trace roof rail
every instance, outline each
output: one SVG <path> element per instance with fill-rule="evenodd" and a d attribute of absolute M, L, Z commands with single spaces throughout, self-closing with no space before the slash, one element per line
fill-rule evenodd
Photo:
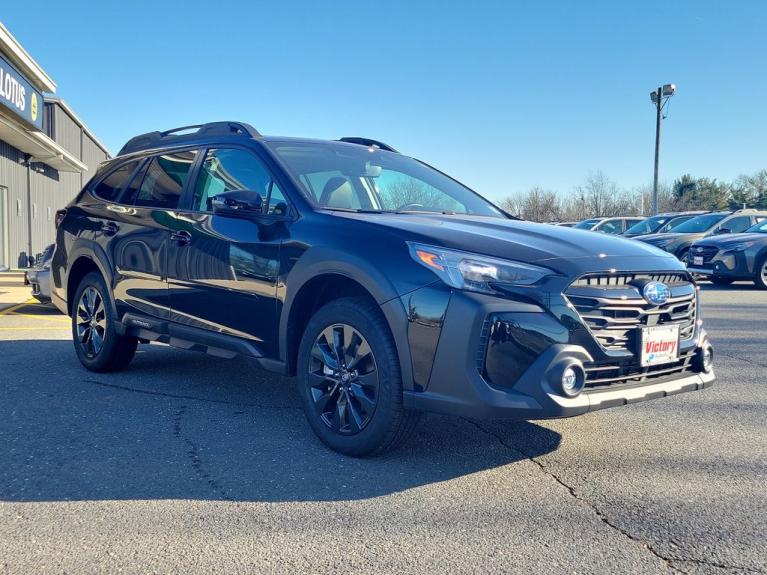
<path fill-rule="evenodd" d="M 383 150 L 396 153 L 400 153 L 396 149 L 382 142 L 372 139 L 360 137 L 342 137 L 338 141 L 349 143 L 361 145 L 369 147 L 376 147 Z"/>
<path fill-rule="evenodd" d="M 176 145 L 193 141 L 199 138 L 211 136 L 241 136 L 251 138 L 261 138 L 261 134 L 254 128 L 246 123 L 225 121 L 180 127 L 162 132 L 156 131 L 147 133 L 131 138 L 119 151 L 118 156 L 140 151 L 159 147 L 165 145 Z"/>

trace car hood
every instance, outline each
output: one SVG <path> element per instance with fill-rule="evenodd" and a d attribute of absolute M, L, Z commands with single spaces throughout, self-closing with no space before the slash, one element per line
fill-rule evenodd
<path fill-rule="evenodd" d="M 621 271 L 662 269 L 667 270 L 684 269 L 683 265 L 672 255 L 651 246 L 636 241 L 585 230 L 514 220 L 474 216 L 429 214 L 364 214 L 335 212 L 336 214 L 395 229 L 406 239 L 480 254 L 542 265 L 566 273 L 580 273 L 615 269 Z"/>
<path fill-rule="evenodd" d="M 767 234 L 763 233 L 738 233 L 734 234 L 723 234 L 719 236 L 710 237 L 695 243 L 695 246 L 702 245 L 709 245 L 716 246 L 720 248 L 727 248 L 728 246 L 738 244 L 749 241 L 757 241 L 767 244 Z"/>
<path fill-rule="evenodd" d="M 665 232 L 667 233 L 658 233 L 648 234 L 637 237 L 637 239 L 643 242 L 657 243 L 663 240 L 671 239 L 674 240 L 691 240 L 703 236 L 704 232 L 684 233 Z"/>

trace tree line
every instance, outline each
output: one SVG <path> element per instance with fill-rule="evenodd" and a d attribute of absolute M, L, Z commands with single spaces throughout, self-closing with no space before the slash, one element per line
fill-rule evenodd
<path fill-rule="evenodd" d="M 623 215 L 648 215 L 652 208 L 652 188 L 648 186 L 631 189 L 622 188 L 599 170 L 588 174 L 583 183 L 575 187 L 570 194 L 563 196 L 554 191 L 535 186 L 525 192 L 504 198 L 500 204 L 506 211 L 530 221 L 542 222 L 555 221 L 578 221 L 592 217 L 607 217 Z M 715 210 L 749 208 L 767 209 L 767 168 L 750 175 L 741 175 L 730 183 L 704 177 L 695 178 L 688 173 L 675 180 L 671 186 L 664 184 L 658 187 L 658 211 L 663 212 L 697 210 Z"/>

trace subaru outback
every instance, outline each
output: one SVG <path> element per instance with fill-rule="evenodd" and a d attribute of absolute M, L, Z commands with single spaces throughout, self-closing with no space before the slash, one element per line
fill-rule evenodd
<path fill-rule="evenodd" d="M 220 122 L 145 135 L 131 139 L 116 157 L 104 163 L 76 198 L 56 215 L 57 243 L 51 267 L 53 302 L 71 317 L 74 351 L 87 370 L 106 371 L 127 368 L 139 343 L 159 342 L 220 357 L 247 356 L 268 370 L 296 377 L 308 424 L 324 444 L 343 453 L 358 456 L 389 450 L 407 437 L 424 411 L 474 418 L 538 419 L 563 417 L 704 388 L 713 383 L 712 350 L 701 322 L 697 287 L 683 264 L 672 255 L 642 243 L 580 230 L 519 221 L 449 176 L 378 141 L 356 137 L 330 141 L 263 136 L 250 126 L 239 122 Z"/>

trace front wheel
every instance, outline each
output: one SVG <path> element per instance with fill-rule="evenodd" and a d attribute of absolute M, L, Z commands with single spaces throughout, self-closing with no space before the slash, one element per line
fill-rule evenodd
<path fill-rule="evenodd" d="M 79 284 L 72 309 L 72 333 L 76 353 L 81 363 L 89 370 L 96 372 L 117 371 L 126 368 L 134 356 L 138 341 L 135 337 L 120 335 L 116 329 L 116 322 L 109 299 L 109 293 L 104 280 L 100 274 L 94 272 L 86 275 Z"/>
<path fill-rule="evenodd" d="M 754 283 L 758 289 L 767 289 L 767 254 L 765 254 L 759 261 L 756 267 L 754 281 Z"/>
<path fill-rule="evenodd" d="M 393 449 L 405 440 L 415 428 L 419 414 L 404 409 L 402 380 L 397 352 L 385 319 L 376 304 L 363 298 L 344 298 L 331 302 L 323 307 L 311 318 L 301 341 L 298 357 L 299 390 L 308 423 L 320 440 L 332 449 L 350 456 L 364 456 Z"/>

